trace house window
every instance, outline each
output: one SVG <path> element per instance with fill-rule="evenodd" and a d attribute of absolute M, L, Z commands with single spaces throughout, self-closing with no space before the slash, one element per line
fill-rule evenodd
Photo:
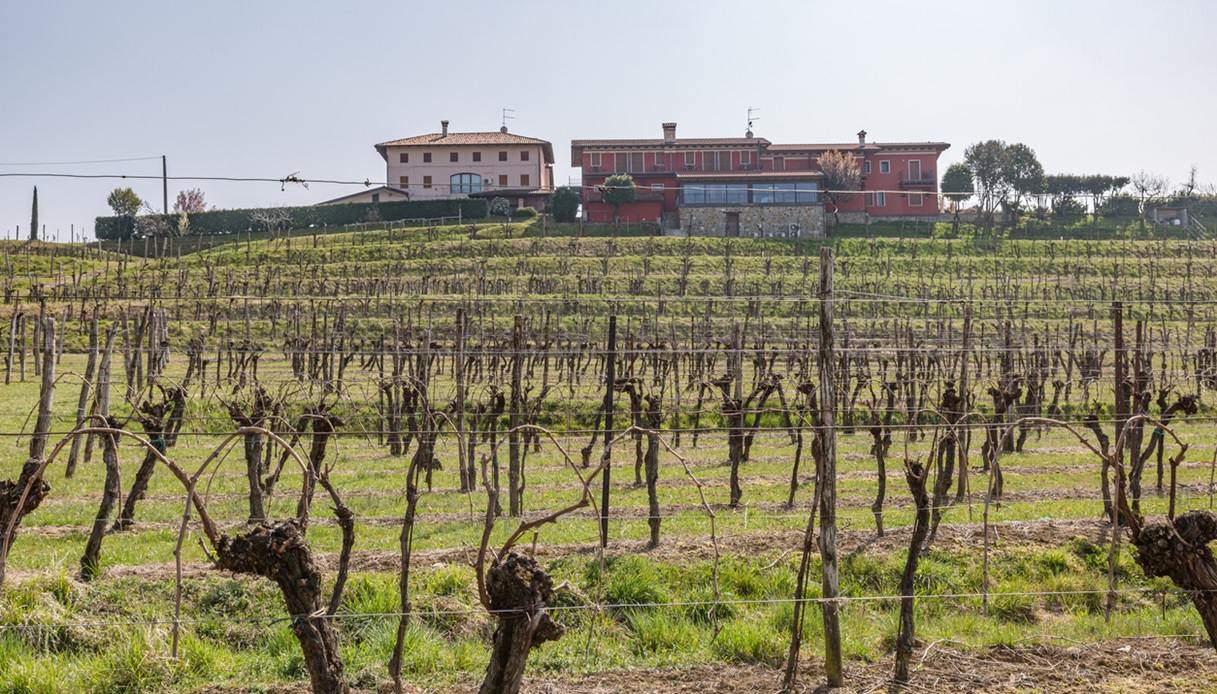
<path fill-rule="evenodd" d="M 863 175 L 867 175 L 871 174 L 872 166 L 871 161 L 868 160 L 863 162 L 862 171 Z"/>
<path fill-rule="evenodd" d="M 685 151 L 683 157 L 685 169 L 693 169 L 696 165 L 696 153 L 692 151 Z"/>
<path fill-rule="evenodd" d="M 508 153 L 505 151 L 498 151 L 498 160 L 501 162 L 506 162 L 508 159 Z"/>
<path fill-rule="evenodd" d="M 481 151 L 476 151 L 472 153 L 472 162 L 481 162 Z"/>
<path fill-rule="evenodd" d="M 408 188 L 409 184 L 409 176 L 399 176 L 399 187 L 404 189 Z"/>
<path fill-rule="evenodd" d="M 886 193 L 883 191 L 877 191 L 875 194 L 875 206 L 881 208 L 886 207 Z"/>
<path fill-rule="evenodd" d="M 426 190 L 432 188 L 432 176 L 423 176 L 423 186 Z"/>
<path fill-rule="evenodd" d="M 530 185 L 530 178 L 528 174 L 521 174 L 520 177 L 520 185 L 526 187 Z"/>
<path fill-rule="evenodd" d="M 890 173 L 890 160 L 879 160 L 879 169 L 881 174 L 886 174 Z"/>
<path fill-rule="evenodd" d="M 371 202 L 374 203 L 379 203 L 380 199 L 380 193 L 373 193 L 371 196 Z"/>
<path fill-rule="evenodd" d="M 399 163 L 409 163 L 409 156 L 407 152 L 403 152 L 399 154 Z"/>
<path fill-rule="evenodd" d="M 641 172 L 645 170 L 644 159 L 644 154 L 640 152 L 636 153 L 630 153 L 628 161 L 628 171 L 633 172 Z"/>
<path fill-rule="evenodd" d="M 664 154 L 656 152 L 653 156 L 653 170 L 661 171 L 665 169 L 664 158 Z"/>
<path fill-rule="evenodd" d="M 873 192 L 865 192 L 864 195 L 864 207 L 875 207 L 875 196 Z"/>
<path fill-rule="evenodd" d="M 472 173 L 461 173 L 450 176 L 450 192 L 454 194 L 467 194 L 476 193 L 481 191 L 481 175 Z"/>
<path fill-rule="evenodd" d="M 498 178 L 498 186 L 504 187 L 508 185 L 508 176 L 505 174 L 500 174 Z"/>
<path fill-rule="evenodd" d="M 459 161 L 459 153 L 457 152 L 450 152 L 450 162 L 454 162 L 454 163 Z"/>
<path fill-rule="evenodd" d="M 602 160 L 601 157 L 601 153 L 597 152 L 590 153 L 590 165 L 594 168 L 600 168 Z"/>
<path fill-rule="evenodd" d="M 528 150 L 522 150 L 520 153 L 520 161 L 529 161 L 530 154 Z"/>
<path fill-rule="evenodd" d="M 745 151 L 740 154 L 740 165 L 746 168 L 751 167 L 752 161 L 752 153 Z"/>
<path fill-rule="evenodd" d="M 785 161 L 784 157 L 775 157 L 773 160 L 773 171 L 785 171 Z"/>
<path fill-rule="evenodd" d="M 429 152 L 425 152 L 423 155 L 423 162 L 426 163 L 431 163 L 432 159 L 432 154 Z"/>
<path fill-rule="evenodd" d="M 921 164 L 920 160 L 909 160 L 907 163 L 907 179 L 911 181 L 920 181 L 922 176 L 921 171 Z"/>
<path fill-rule="evenodd" d="M 908 197 L 908 203 L 910 207 L 919 207 L 923 206 L 924 202 L 924 194 L 920 193 L 911 193 Z"/>

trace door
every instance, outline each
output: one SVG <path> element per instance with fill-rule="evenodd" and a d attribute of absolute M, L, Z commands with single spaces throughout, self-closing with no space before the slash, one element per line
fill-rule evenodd
<path fill-rule="evenodd" d="M 726 212 L 725 229 L 725 235 L 729 237 L 736 237 L 740 236 L 740 212 Z"/>

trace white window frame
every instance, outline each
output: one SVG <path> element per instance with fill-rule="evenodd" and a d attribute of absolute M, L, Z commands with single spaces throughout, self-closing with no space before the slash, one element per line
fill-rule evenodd
<path fill-rule="evenodd" d="M 908 180 L 921 180 L 922 172 L 922 168 L 920 159 L 909 159 L 906 164 L 906 175 Z M 915 163 L 917 166 L 917 175 L 913 177 L 911 170 L 911 166 Z"/>
<path fill-rule="evenodd" d="M 665 188 L 664 184 L 651 184 L 649 189 L 653 192 L 663 192 L 664 188 Z"/>
<path fill-rule="evenodd" d="M 890 160 L 879 160 L 879 174 L 886 174 L 890 173 L 890 168 L 891 164 Z"/>
<path fill-rule="evenodd" d="M 886 207 L 886 191 L 875 191 L 875 207 L 880 208 Z"/>
<path fill-rule="evenodd" d="M 602 165 L 602 158 L 600 152 L 590 152 L 590 166 L 594 168 L 600 168 Z"/>
<path fill-rule="evenodd" d="M 911 207 L 922 207 L 924 204 L 924 193 L 910 193 L 908 196 L 908 205 Z"/>
<path fill-rule="evenodd" d="M 740 154 L 740 161 L 741 167 L 747 166 L 751 167 L 753 163 L 752 158 L 752 152 L 744 150 Z"/>
<path fill-rule="evenodd" d="M 696 151 L 685 151 L 683 159 L 685 168 L 691 168 L 696 166 Z"/>

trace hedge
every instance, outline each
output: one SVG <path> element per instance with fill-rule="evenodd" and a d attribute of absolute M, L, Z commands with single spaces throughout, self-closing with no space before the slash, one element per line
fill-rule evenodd
<path fill-rule="evenodd" d="M 330 227 L 370 221 L 393 221 L 407 219 L 424 219 L 459 216 L 465 219 L 485 219 L 488 215 L 488 204 L 486 200 L 470 199 L 447 199 L 443 200 L 403 201 L 377 203 L 356 203 L 276 208 L 283 211 L 290 218 L 281 229 L 298 229 L 311 227 Z M 188 235 L 219 235 L 250 231 L 267 231 L 264 222 L 255 220 L 255 215 L 267 208 L 215 210 L 188 214 Z M 130 237 L 134 231 L 134 217 L 96 217 L 94 230 L 97 240 L 110 240 Z M 178 214 L 158 215 L 170 228 L 178 228 Z"/>

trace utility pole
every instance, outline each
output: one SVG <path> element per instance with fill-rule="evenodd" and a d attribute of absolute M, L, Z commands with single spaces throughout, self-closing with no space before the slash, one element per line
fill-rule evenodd
<path fill-rule="evenodd" d="M 162 173 L 163 195 L 163 212 L 166 216 L 168 213 L 167 169 L 166 155 L 162 155 Z"/>

